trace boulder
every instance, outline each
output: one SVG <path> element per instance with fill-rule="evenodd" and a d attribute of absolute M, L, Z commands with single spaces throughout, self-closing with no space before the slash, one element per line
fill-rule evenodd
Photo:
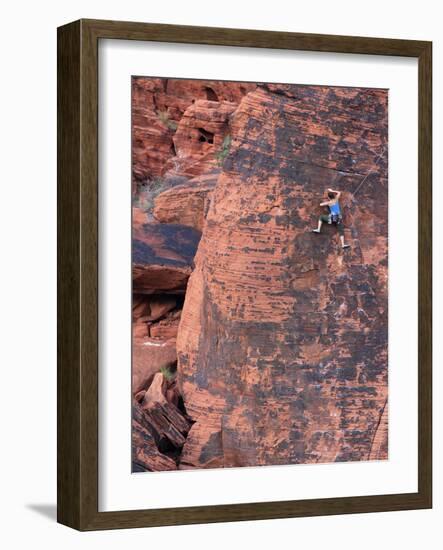
<path fill-rule="evenodd" d="M 190 266 L 183 266 L 185 267 L 175 266 L 155 265 L 147 263 L 140 263 L 138 264 L 133 264 L 133 288 L 137 293 L 156 294 L 161 292 L 165 294 L 184 294 L 186 289 L 187 283 L 192 270 Z"/>
<path fill-rule="evenodd" d="M 201 236 L 200 232 L 190 227 L 178 224 L 168 224 L 148 223 L 133 229 L 133 263 L 138 264 L 147 264 L 175 266 L 187 266 L 191 265 L 193 259 Z"/>
<path fill-rule="evenodd" d="M 218 178 L 218 171 L 193 178 L 186 183 L 175 187 L 158 195 L 155 200 L 153 213 L 155 218 L 162 223 L 179 223 L 183 225 L 192 227 L 201 232 L 205 221 L 206 214 L 209 208 L 210 198 Z"/>
<path fill-rule="evenodd" d="M 177 310 L 169 313 L 165 318 L 155 323 L 150 326 L 150 334 L 152 337 L 159 338 L 164 340 L 175 339 L 177 335 L 180 319 L 181 314 L 181 310 Z"/>
<path fill-rule="evenodd" d="M 133 294 L 133 306 L 132 310 L 133 320 L 141 319 L 144 321 L 156 321 L 166 316 L 169 312 L 175 308 L 177 304 L 177 300 L 174 296 L 168 295 L 153 295 Z"/>
<path fill-rule="evenodd" d="M 164 404 L 157 403 L 144 412 L 148 423 L 152 431 L 156 434 L 157 442 L 157 446 L 160 451 L 165 453 L 169 452 L 178 454 L 181 450 L 186 440 L 186 437 L 190 428 L 191 424 L 183 415 L 176 406 L 167 402 Z"/>
<path fill-rule="evenodd" d="M 146 224 L 134 229 L 132 250 L 133 258 L 133 291 L 140 294 L 177 293 L 184 292 L 188 278 L 192 270 L 193 260 L 201 235 L 199 231 L 192 228 L 177 224 L 154 224 Z"/>
<path fill-rule="evenodd" d="M 167 382 L 164 376 L 161 372 L 157 372 L 154 376 L 152 381 L 148 389 L 145 394 L 141 405 L 143 409 L 148 409 L 154 407 L 157 403 L 163 405 L 167 403 L 166 395 Z"/>
<path fill-rule="evenodd" d="M 133 471 L 157 471 L 176 470 L 177 466 L 175 461 L 158 450 L 156 441 L 148 426 L 142 411 L 136 402 L 134 402 L 132 413 L 132 455 Z"/>
<path fill-rule="evenodd" d="M 190 428 L 191 424 L 173 402 L 169 402 L 166 397 L 168 383 L 163 374 L 158 372 L 154 377 L 150 386 L 145 394 L 140 406 L 142 411 L 140 423 L 145 426 L 154 437 L 157 446 L 160 451 L 165 452 L 175 450 L 175 452 L 180 451 L 185 442 L 187 434 Z"/>
<path fill-rule="evenodd" d="M 177 359 L 175 340 L 163 341 L 153 338 L 145 338 L 140 340 L 133 338 L 132 375 L 132 391 L 134 395 L 144 389 L 146 390 L 150 384 L 155 374 L 163 368 L 174 367 Z"/>

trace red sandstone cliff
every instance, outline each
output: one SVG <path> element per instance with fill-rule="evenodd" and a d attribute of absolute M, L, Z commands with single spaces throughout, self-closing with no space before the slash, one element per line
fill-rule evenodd
<path fill-rule="evenodd" d="M 387 150 L 387 91 L 288 85 L 262 85 L 139 78 L 133 80 L 133 181 L 137 184 L 160 176 L 166 183 L 179 176 L 172 187 L 154 195 L 152 208 L 134 209 L 133 274 L 134 295 L 133 424 L 133 455 L 135 467 L 147 470 L 382 459 L 387 458 Z M 334 227 L 325 227 L 321 235 L 309 233 L 322 209 L 318 205 L 326 187 L 341 188 L 347 238 L 352 250 L 341 251 Z M 167 384 L 156 376 L 160 369 L 170 378 Z"/>
<path fill-rule="evenodd" d="M 180 468 L 219 467 L 359 460 L 372 458 L 371 449 L 383 412 L 387 412 L 387 157 L 379 158 L 387 139 L 387 95 L 386 91 L 300 86 L 268 85 L 246 94 L 230 122 L 231 148 L 216 186 L 188 287 L 177 340 L 179 383 L 187 412 L 194 422 L 182 451 Z M 321 236 L 309 232 L 321 210 L 318 206 L 326 186 L 344 190 L 346 236 L 353 248 L 341 252 L 334 227 L 326 227 Z M 369 176 L 354 200 L 350 194 L 372 168 L 375 174 Z M 378 445 L 377 458 L 386 458 L 387 445 Z"/>

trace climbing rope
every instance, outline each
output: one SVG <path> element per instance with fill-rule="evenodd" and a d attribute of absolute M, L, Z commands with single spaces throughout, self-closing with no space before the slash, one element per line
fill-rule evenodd
<path fill-rule="evenodd" d="M 381 153 L 380 153 L 375 162 L 375 164 L 374 168 L 369 171 L 364 177 L 363 179 L 352 194 L 353 199 L 354 198 L 356 194 L 362 186 L 363 184 L 369 176 L 369 175 L 373 173 L 378 164 L 385 152 L 386 146 L 383 146 Z"/>

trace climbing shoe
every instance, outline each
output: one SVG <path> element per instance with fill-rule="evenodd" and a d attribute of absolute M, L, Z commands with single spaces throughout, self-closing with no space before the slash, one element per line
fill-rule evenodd
<path fill-rule="evenodd" d="M 342 245 L 342 249 L 350 248 L 350 245 L 348 244 L 344 244 L 346 245 Z"/>
<path fill-rule="evenodd" d="M 313 229 L 312 232 L 315 233 L 320 233 L 320 230 L 318 229 Z"/>

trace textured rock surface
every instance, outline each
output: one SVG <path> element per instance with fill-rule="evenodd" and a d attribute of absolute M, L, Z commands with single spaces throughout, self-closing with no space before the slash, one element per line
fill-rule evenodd
<path fill-rule="evenodd" d="M 149 409 L 154 407 L 158 404 L 163 405 L 167 403 L 166 396 L 165 397 L 166 391 L 167 383 L 166 379 L 162 373 L 158 371 L 154 376 L 152 381 L 141 402 L 141 407 L 144 409 Z"/>
<path fill-rule="evenodd" d="M 133 340 L 132 369 L 132 387 L 133 395 L 144 389 L 148 388 L 155 374 L 163 368 L 169 368 L 175 365 L 177 359 L 176 352 L 176 345 L 174 340 L 163 341 L 153 338 L 144 337 Z"/>
<path fill-rule="evenodd" d="M 180 293 L 184 294 L 189 276 L 192 270 L 190 266 L 169 266 L 138 263 L 133 265 L 133 273 L 134 291 L 137 292 L 150 294 L 160 292 L 176 294 Z"/>
<path fill-rule="evenodd" d="M 145 412 L 145 423 L 149 428 L 150 432 L 154 433 L 160 447 L 162 447 L 162 441 L 166 441 L 174 448 L 180 450 L 185 442 L 186 436 L 190 428 L 189 422 L 174 403 L 168 401 L 167 396 L 168 382 L 162 373 L 157 373 L 154 377 L 152 382 L 141 403 L 141 407 Z"/>
<path fill-rule="evenodd" d="M 140 208 L 134 207 L 132 209 L 132 225 L 133 229 L 137 231 L 138 229 L 146 223 L 148 223 L 148 219 L 145 211 Z"/>
<path fill-rule="evenodd" d="M 159 436 L 151 426 L 151 422 L 148 416 L 135 401 L 132 410 L 132 448 L 133 466 L 134 470 L 139 469 L 142 471 L 158 471 L 173 470 L 177 469 L 176 462 L 170 457 L 158 450 L 159 442 L 158 444 Z"/>
<path fill-rule="evenodd" d="M 183 448 L 179 468 L 236 466 L 361 460 L 387 458 L 387 405 L 387 154 L 384 150 L 387 139 L 387 91 L 268 84 L 246 94 L 230 120 L 231 146 L 213 195 L 188 287 L 177 341 L 179 386 L 187 412 L 194 422 Z M 335 227 L 326 227 L 321 236 L 309 233 L 322 210 L 318 205 L 327 186 L 342 189 L 346 238 L 353 247 L 345 253 L 339 248 Z M 374 170 L 353 199 L 352 193 L 370 170 Z"/>
<path fill-rule="evenodd" d="M 166 166 L 176 174 L 182 176 L 192 177 L 210 172 L 217 164 L 217 154 L 222 150 L 225 137 L 229 135 L 229 118 L 239 105 L 235 103 L 198 100 L 186 110 L 177 127 L 173 140 L 176 156 L 172 158 Z"/>
<path fill-rule="evenodd" d="M 193 258 L 200 238 L 200 232 L 190 227 L 176 224 L 151 224 L 147 223 L 135 228 L 133 232 L 133 291 L 140 293 L 155 293 L 159 291 L 172 293 L 183 292 L 192 269 Z"/>
<path fill-rule="evenodd" d="M 178 224 L 163 224 L 147 223 L 134 230 L 133 235 L 133 264 L 181 266 L 187 266 L 191 264 L 200 238 L 200 232 L 192 228 Z"/>
<path fill-rule="evenodd" d="M 303 86 L 133 78 L 133 188 L 137 198 L 133 212 L 133 394 L 136 400 L 133 415 L 133 471 L 382 459 L 388 456 L 387 349 L 387 91 Z M 347 238 L 353 249 L 341 252 L 334 227 L 325 227 L 321 236 L 309 233 L 322 209 L 318 206 L 326 187 L 341 188 Z M 176 336 L 179 359 L 177 380 L 174 375 L 177 359 Z M 167 381 L 159 371 L 170 373 Z"/>
<path fill-rule="evenodd" d="M 132 445 L 133 471 L 163 471 L 176 470 L 177 466 L 174 460 L 158 450 L 157 445 L 153 437 L 147 429 L 133 419 L 132 424 Z"/>
<path fill-rule="evenodd" d="M 179 223 L 183 225 L 192 227 L 200 231 L 202 231 L 206 214 L 208 212 L 211 195 L 217 181 L 219 173 L 216 172 L 192 178 L 188 183 L 177 186 L 158 195 L 155 201 L 154 216 L 160 223 Z"/>
<path fill-rule="evenodd" d="M 163 319 L 151 325 L 150 330 L 150 334 L 152 337 L 161 338 L 167 340 L 173 338 L 175 339 L 177 335 L 181 313 L 181 310 L 177 310 L 170 313 Z"/>
<path fill-rule="evenodd" d="M 162 318 L 176 307 L 178 301 L 173 297 L 168 295 L 150 296 L 139 295 L 135 294 L 133 300 L 133 320 L 140 319 L 147 321 L 156 321 Z"/>
<path fill-rule="evenodd" d="M 214 106 L 206 111 L 213 111 L 218 102 L 225 102 L 237 105 L 245 94 L 256 88 L 255 84 L 245 83 L 206 81 L 134 77 L 132 81 L 132 149 L 133 171 L 133 190 L 135 191 L 137 183 L 144 182 L 162 176 L 174 166 L 177 154 L 174 143 L 174 136 L 178 126 L 186 110 L 199 100 L 210 101 Z M 203 118 L 200 126 L 204 128 L 207 123 L 211 124 L 211 120 Z M 199 144 L 199 136 L 195 134 L 197 146 L 202 149 L 203 143 Z M 184 157 L 182 150 L 180 157 Z M 187 130 L 185 135 L 190 135 Z M 179 148 L 181 143 L 179 138 Z"/>

